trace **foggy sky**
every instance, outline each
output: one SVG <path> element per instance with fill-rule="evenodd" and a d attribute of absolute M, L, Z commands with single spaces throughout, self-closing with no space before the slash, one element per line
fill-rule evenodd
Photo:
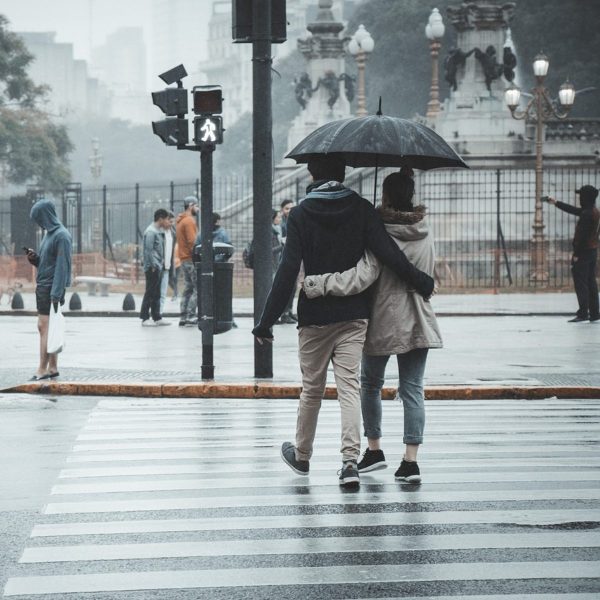
<path fill-rule="evenodd" d="M 91 47 L 103 44 L 108 34 L 122 27 L 143 27 L 147 53 L 147 65 L 150 70 L 152 63 L 151 49 L 152 35 L 152 0 L 0 0 L 0 12 L 10 20 L 9 28 L 13 31 L 53 31 L 57 33 L 56 42 L 73 43 L 75 59 L 89 60 Z M 197 0 L 198 9 L 205 11 L 209 16 L 212 0 Z M 154 77 L 148 72 L 146 79 L 150 81 Z M 90 14 L 93 15 L 93 24 L 90 28 Z"/>

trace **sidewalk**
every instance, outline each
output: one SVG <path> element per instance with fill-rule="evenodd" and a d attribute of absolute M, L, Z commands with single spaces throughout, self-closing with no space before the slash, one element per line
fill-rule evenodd
<path fill-rule="evenodd" d="M 495 295 L 490 293 L 472 294 L 436 294 L 433 303 L 438 316 L 453 315 L 573 315 L 576 309 L 576 301 L 574 293 L 570 292 L 561 293 L 550 292 L 546 293 L 504 293 Z M 125 293 L 113 292 L 108 296 L 90 296 L 84 291 L 78 291 L 82 305 L 82 310 L 72 315 L 94 313 L 115 316 L 138 316 L 137 312 L 123 312 L 122 306 Z M 249 317 L 253 315 L 253 298 L 233 298 L 234 315 L 241 317 Z M 22 293 L 26 313 L 35 312 L 35 297 L 33 293 Z M 165 307 L 166 316 L 178 316 L 179 303 L 168 298 Z M 17 311 L 12 311 L 4 298 L 0 306 L 0 315 L 13 315 Z M 134 295 L 137 311 L 141 305 L 142 295 Z M 66 300 L 67 309 L 71 295 L 69 291 Z"/>
<path fill-rule="evenodd" d="M 431 351 L 425 381 L 430 390 L 438 386 L 459 386 L 463 398 L 482 389 L 500 390 L 518 396 L 522 387 L 543 388 L 542 396 L 553 396 L 567 388 L 590 387 L 578 397 L 600 387 L 600 324 L 566 322 L 575 300 L 573 294 L 507 294 L 498 296 L 484 295 L 436 296 L 433 301 L 436 312 L 454 316 L 440 316 L 440 325 L 445 345 L 444 349 Z M 96 393 L 93 387 L 104 383 L 132 395 L 164 395 L 166 386 L 174 384 L 168 393 L 186 395 L 182 383 L 200 384 L 201 334 L 196 328 L 178 328 L 176 318 L 170 318 L 174 326 L 162 328 L 142 328 L 137 318 L 94 317 L 83 315 L 68 320 L 68 344 L 60 359 L 61 382 L 77 382 L 83 385 L 76 392 Z M 0 390 L 24 382 L 34 373 L 37 360 L 37 337 L 35 316 L 0 316 L 0 328 L 3 342 L 0 346 Z M 243 386 L 249 396 L 258 394 L 253 372 L 252 318 L 237 317 L 239 328 L 215 337 L 215 379 L 224 395 L 223 384 L 232 384 L 231 393 Z M 273 383 L 286 389 L 288 394 L 297 395 L 301 379 L 297 355 L 297 331 L 293 325 L 275 326 L 274 364 Z M 386 374 L 386 386 L 392 388 L 397 385 L 395 361 L 390 360 Z M 108 302 L 120 302 L 122 298 L 112 295 L 107 298 L 89 298 L 91 306 L 108 306 Z M 236 314 L 243 314 L 251 309 L 251 299 L 236 300 Z M 46 390 L 62 393 L 68 388 L 54 386 Z M 198 385 L 187 393 L 202 395 Z M 465 316 L 474 312 L 488 316 Z M 333 383 L 333 373 L 329 371 L 329 381 Z M 533 313 L 540 316 L 522 316 Z"/>

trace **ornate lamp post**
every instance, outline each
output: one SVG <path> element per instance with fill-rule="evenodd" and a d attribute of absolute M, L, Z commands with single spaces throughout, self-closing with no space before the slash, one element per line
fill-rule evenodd
<path fill-rule="evenodd" d="M 348 43 L 348 49 L 355 59 L 357 64 L 358 72 L 357 95 L 357 105 L 356 116 L 365 116 L 368 114 L 366 108 L 365 77 L 365 68 L 367 57 L 373 50 L 375 43 L 369 32 L 365 29 L 364 25 L 361 24 Z"/>
<path fill-rule="evenodd" d="M 434 8 L 431 13 L 425 29 L 425 33 L 430 42 L 430 50 L 432 61 L 432 78 L 430 90 L 430 99 L 428 103 L 426 117 L 429 119 L 435 118 L 440 111 L 439 90 L 439 72 L 438 59 L 441 46 L 441 39 L 444 35 L 445 29 L 441 15 L 438 9 Z"/>
<path fill-rule="evenodd" d="M 101 177 L 103 162 L 103 157 L 99 150 L 100 150 L 100 143 L 98 138 L 94 137 L 92 140 L 92 153 L 89 157 L 90 170 L 95 182 Z"/>
<path fill-rule="evenodd" d="M 531 99 L 523 110 L 519 111 L 518 107 L 522 91 L 513 83 L 505 90 L 505 101 L 511 112 L 512 117 L 516 119 L 534 119 L 536 124 L 535 198 L 535 209 L 531 247 L 531 260 L 530 281 L 537 285 L 547 285 L 549 277 L 546 261 L 546 248 L 541 197 L 543 185 L 543 156 L 544 122 L 549 117 L 565 119 L 573 105 L 575 100 L 575 87 L 567 81 L 560 87 L 558 95 L 562 111 L 550 97 L 548 92 L 544 86 L 544 81 L 549 69 L 549 59 L 541 53 L 535 57 L 533 64 L 533 71 L 536 78 L 536 85 Z"/>

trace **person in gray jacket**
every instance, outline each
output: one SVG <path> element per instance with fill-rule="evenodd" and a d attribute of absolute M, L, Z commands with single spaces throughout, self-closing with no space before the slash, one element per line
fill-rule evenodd
<path fill-rule="evenodd" d="M 29 216 L 46 232 L 39 249 L 39 254 L 32 249 L 27 249 L 27 260 L 37 268 L 36 283 L 36 302 L 38 314 L 38 329 L 40 336 L 40 362 L 32 380 L 41 380 L 59 377 L 57 354 L 48 354 L 47 349 L 48 331 L 50 310 L 58 311 L 58 304 L 64 304 L 65 290 L 71 283 L 72 241 L 71 235 L 58 219 L 54 202 L 48 199 L 41 199 L 33 205 Z"/>
<path fill-rule="evenodd" d="M 143 240 L 143 265 L 146 281 L 146 287 L 141 307 L 140 316 L 143 326 L 160 325 L 171 325 L 162 319 L 160 308 L 161 281 L 165 270 L 165 231 L 169 226 L 169 212 L 162 208 L 155 211 L 154 216 L 154 222 L 148 226 L 144 233 Z M 154 324 L 149 320 L 151 314 Z"/>
<path fill-rule="evenodd" d="M 395 476 L 397 481 L 416 483 L 422 481 L 417 461 L 417 451 L 423 440 L 425 419 L 423 377 L 429 348 L 442 348 L 442 341 L 435 315 L 430 303 L 383 265 L 368 250 L 356 267 L 345 272 L 306 276 L 303 286 L 308 297 L 312 298 L 328 294 L 340 296 L 357 294 L 374 284 L 371 311 L 361 365 L 361 405 L 365 434 L 368 440 L 368 447 L 358 465 L 359 473 L 387 467 L 387 463 L 380 445 L 382 412 L 381 397 L 385 371 L 390 356 L 396 355 L 399 374 L 398 396 L 403 401 L 405 454 Z M 433 238 L 428 225 L 424 206 L 413 206 L 414 182 L 410 168 L 391 174 L 384 180 L 382 206 L 379 210 L 389 234 L 411 263 L 429 275 L 433 274 L 435 258 Z"/>

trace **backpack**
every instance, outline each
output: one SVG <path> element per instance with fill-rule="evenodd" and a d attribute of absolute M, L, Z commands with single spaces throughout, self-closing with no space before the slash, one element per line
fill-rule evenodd
<path fill-rule="evenodd" d="M 253 239 L 247 243 L 243 251 L 242 256 L 243 262 L 245 266 L 250 269 L 254 269 L 254 252 Z"/>

